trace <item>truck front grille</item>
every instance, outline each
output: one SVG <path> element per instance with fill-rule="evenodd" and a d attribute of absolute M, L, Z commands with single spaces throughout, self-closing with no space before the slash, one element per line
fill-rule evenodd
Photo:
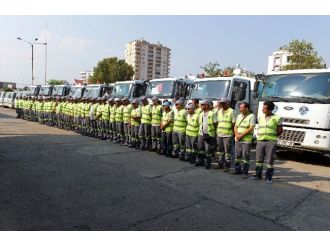
<path fill-rule="evenodd" d="M 279 137 L 280 140 L 283 141 L 288 141 L 294 143 L 294 145 L 301 145 L 301 143 L 303 143 L 305 137 L 305 133 L 304 131 L 288 130 L 283 130 L 283 132 Z"/>
<path fill-rule="evenodd" d="M 308 125 L 310 122 L 310 120 L 299 119 L 287 118 L 282 118 L 283 122 L 284 123 L 288 123 L 301 124 Z"/>

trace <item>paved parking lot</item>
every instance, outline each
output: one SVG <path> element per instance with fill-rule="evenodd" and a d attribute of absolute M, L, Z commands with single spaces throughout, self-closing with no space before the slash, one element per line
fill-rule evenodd
<path fill-rule="evenodd" d="M 273 185 L 267 185 L 265 181 L 242 180 L 239 176 L 227 174 L 221 170 L 197 168 L 187 163 L 157 155 L 153 153 L 130 149 L 116 144 L 78 135 L 74 133 L 17 119 L 13 110 L 0 108 L 0 230 L 330 230 L 330 168 L 325 166 L 327 161 L 316 155 L 281 154 L 275 165 L 275 177 Z"/>

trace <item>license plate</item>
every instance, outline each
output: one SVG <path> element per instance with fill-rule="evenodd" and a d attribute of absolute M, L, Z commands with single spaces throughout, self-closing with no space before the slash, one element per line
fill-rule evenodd
<path fill-rule="evenodd" d="M 286 146 L 290 147 L 294 146 L 294 142 L 290 141 L 278 140 L 277 143 L 279 146 Z"/>

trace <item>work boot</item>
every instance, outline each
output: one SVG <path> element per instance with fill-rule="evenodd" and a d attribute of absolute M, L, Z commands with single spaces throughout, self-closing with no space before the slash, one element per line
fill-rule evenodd
<path fill-rule="evenodd" d="M 185 161 L 185 154 L 183 152 L 179 152 L 179 160 L 184 161 Z"/>
<path fill-rule="evenodd" d="M 272 183 L 272 179 L 274 171 L 274 168 L 267 168 L 266 172 L 266 176 L 267 184 L 271 184 Z"/>
<path fill-rule="evenodd" d="M 173 150 L 172 157 L 173 158 L 179 158 L 179 151 L 177 150 Z"/>
<path fill-rule="evenodd" d="M 258 165 L 256 168 L 256 174 L 250 179 L 255 180 L 261 180 L 262 178 L 262 173 L 263 167 L 261 166 L 259 167 Z"/>
<path fill-rule="evenodd" d="M 246 174 L 244 175 L 248 175 L 249 169 L 249 164 L 243 164 L 243 175 Z"/>
<path fill-rule="evenodd" d="M 204 159 L 203 155 L 198 154 L 196 159 L 195 166 L 204 166 Z"/>
<path fill-rule="evenodd" d="M 196 154 L 191 154 L 190 157 L 190 161 L 189 159 L 190 164 L 195 164 L 196 160 Z"/>
<path fill-rule="evenodd" d="M 185 153 L 184 160 L 186 161 L 190 161 L 191 157 L 191 154 L 189 153 Z"/>
<path fill-rule="evenodd" d="M 211 157 L 206 157 L 204 160 L 205 165 L 205 169 L 210 169 L 211 167 Z"/>
<path fill-rule="evenodd" d="M 242 173 L 242 171 L 240 163 L 235 163 L 235 169 L 230 172 L 230 174 L 237 175 L 241 175 Z"/>

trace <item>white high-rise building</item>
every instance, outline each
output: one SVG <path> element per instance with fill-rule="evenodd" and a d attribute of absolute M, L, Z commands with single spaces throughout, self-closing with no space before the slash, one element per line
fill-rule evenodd
<path fill-rule="evenodd" d="M 283 50 L 279 50 L 274 52 L 273 52 L 271 56 L 268 57 L 268 72 L 276 71 L 280 71 L 282 66 L 288 65 L 289 63 L 290 53 L 287 51 Z"/>
<path fill-rule="evenodd" d="M 86 71 L 81 71 L 80 74 L 80 78 L 83 82 L 84 83 L 88 83 L 88 78 L 93 75 L 93 71 L 89 70 L 84 70 Z"/>
<path fill-rule="evenodd" d="M 130 64 L 134 69 L 134 80 L 147 80 L 161 78 L 165 78 L 169 77 L 170 71 L 170 65 L 171 49 L 159 43 L 155 44 L 152 44 L 142 39 L 129 42 L 126 46 L 125 55 L 125 59 L 126 63 Z"/>

